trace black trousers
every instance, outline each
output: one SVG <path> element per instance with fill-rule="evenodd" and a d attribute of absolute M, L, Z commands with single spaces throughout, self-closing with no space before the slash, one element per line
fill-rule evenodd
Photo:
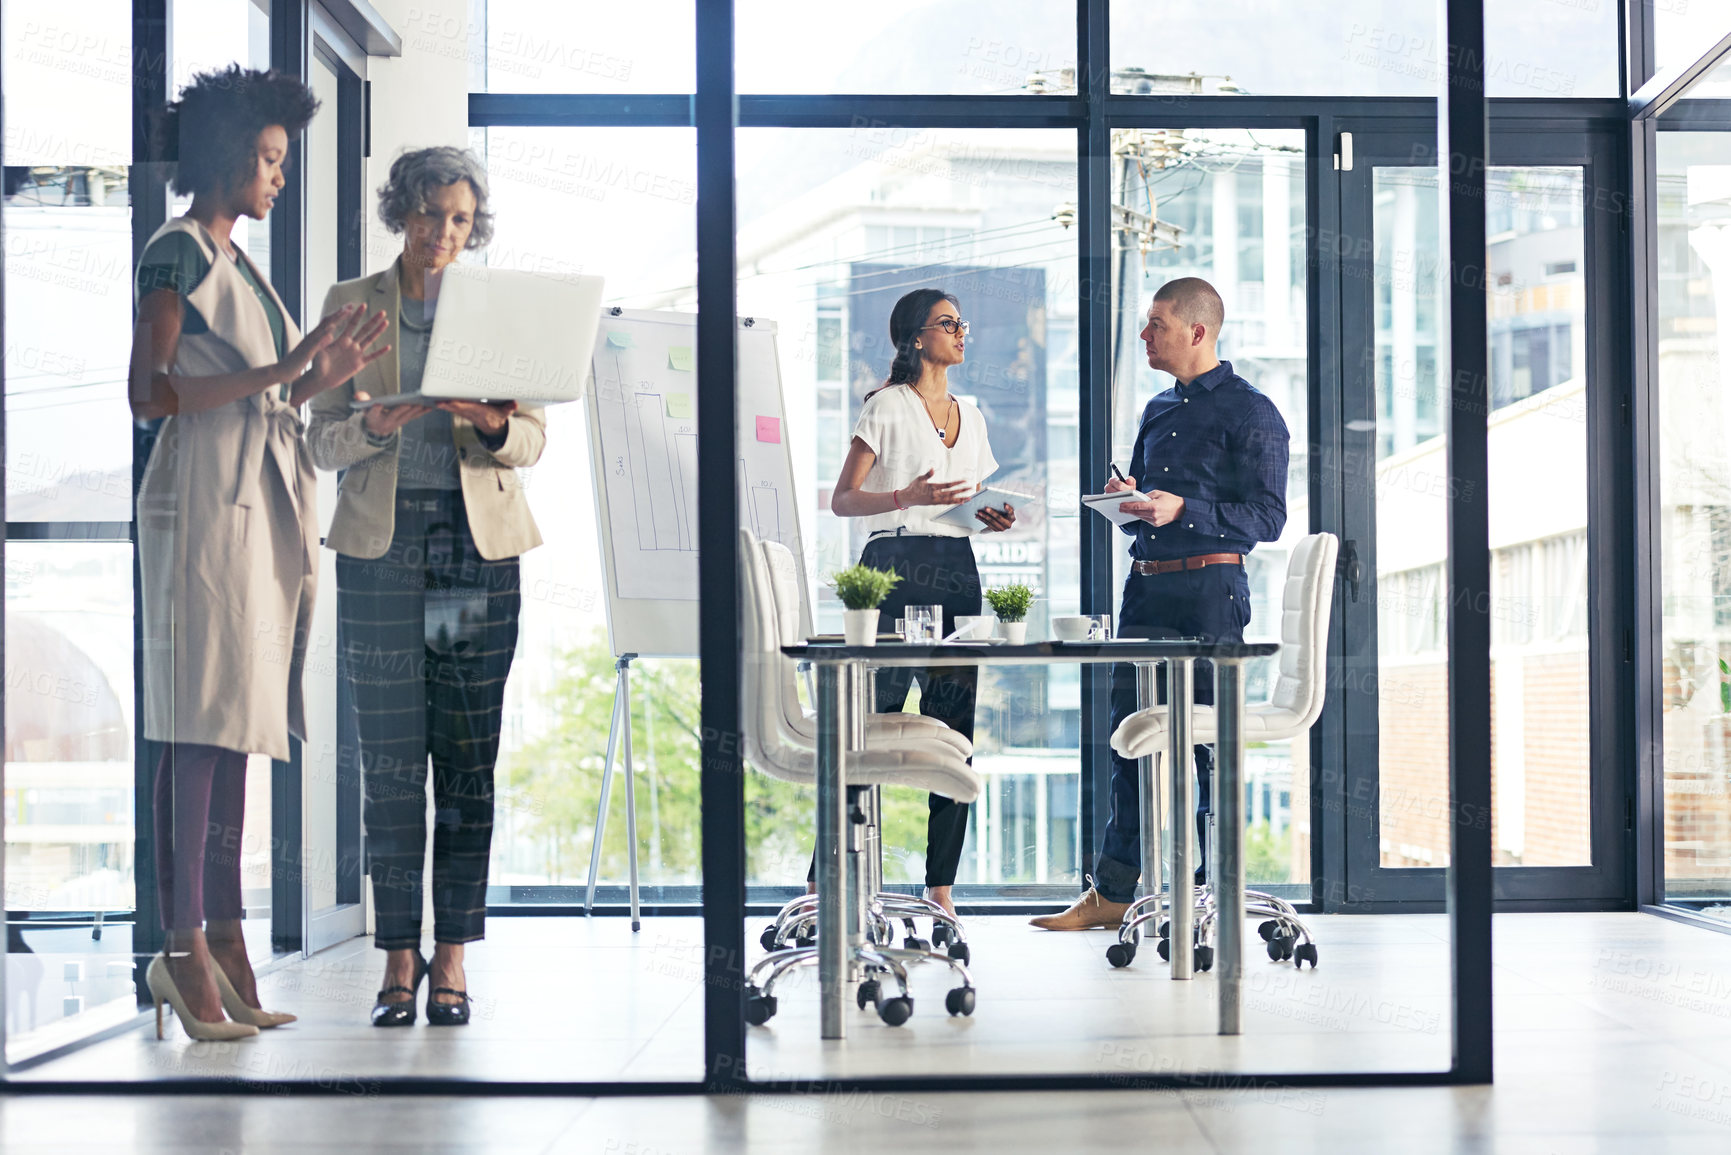
<path fill-rule="evenodd" d="M 1222 565 L 1168 574 L 1139 576 L 1133 573 L 1126 579 L 1117 632 L 1120 637 L 1195 637 L 1218 642 L 1240 641 L 1251 616 L 1247 576 L 1243 565 Z M 1095 885 L 1102 897 L 1113 902 L 1131 902 L 1140 875 L 1141 837 L 1139 810 L 1140 783 L 1137 763 L 1113 753 L 1111 761 L 1111 808 L 1096 869 Z M 1212 748 L 1206 745 L 1194 746 L 1197 775 L 1198 876 L 1203 873 L 1207 859 L 1205 816 L 1211 808 Z M 1111 672 L 1111 713 L 1113 730 L 1138 709 L 1135 665 L 1115 663 Z M 1214 702 L 1213 665 L 1209 662 L 1196 662 L 1192 673 L 1193 701 L 1206 705 Z M 1157 683 L 1159 699 L 1165 701 L 1164 668 Z"/>
<path fill-rule="evenodd" d="M 943 605 L 943 632 L 952 631 L 955 617 L 981 614 L 982 598 L 980 579 L 969 538 L 905 535 L 870 539 L 862 552 L 860 563 L 881 569 L 893 569 L 901 578 L 880 607 L 880 623 L 887 627 L 910 605 Z M 876 670 L 874 710 L 882 713 L 903 711 L 911 683 L 920 685 L 920 714 L 937 719 L 972 741 L 978 676 L 976 668 L 947 666 L 926 668 L 893 667 Z M 929 887 L 953 885 L 967 834 L 968 805 L 932 793 L 929 804 L 925 884 Z"/>
<path fill-rule="evenodd" d="M 398 494 L 394 537 L 388 553 L 378 559 L 337 558 L 339 641 L 343 672 L 352 687 L 360 736 L 368 867 L 375 903 L 375 945 L 384 950 L 414 948 L 420 943 L 429 755 L 433 765 L 434 822 L 432 888 L 436 942 L 463 943 L 483 938 L 494 801 L 494 771 L 500 737 L 505 684 L 516 646 L 520 605 L 518 559 L 485 560 L 476 552 L 461 491 L 407 490 Z"/>

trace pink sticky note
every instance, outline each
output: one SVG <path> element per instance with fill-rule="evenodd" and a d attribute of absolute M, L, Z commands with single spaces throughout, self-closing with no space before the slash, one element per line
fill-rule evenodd
<path fill-rule="evenodd" d="M 777 417 L 757 416 L 756 421 L 756 439 L 760 442 L 779 444 L 781 440 L 781 420 Z"/>

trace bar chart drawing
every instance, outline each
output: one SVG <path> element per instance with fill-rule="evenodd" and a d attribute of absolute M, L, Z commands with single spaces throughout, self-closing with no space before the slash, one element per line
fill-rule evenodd
<path fill-rule="evenodd" d="M 761 540 L 785 541 L 781 508 L 781 494 L 774 482 L 767 480 L 753 481 L 746 458 L 739 458 L 739 491 L 742 501 L 742 519 Z"/>
<path fill-rule="evenodd" d="M 667 417 L 663 393 L 636 391 L 624 405 L 625 447 L 639 550 L 656 552 L 670 550 L 696 553 L 695 525 L 697 452 L 693 422 Z"/>

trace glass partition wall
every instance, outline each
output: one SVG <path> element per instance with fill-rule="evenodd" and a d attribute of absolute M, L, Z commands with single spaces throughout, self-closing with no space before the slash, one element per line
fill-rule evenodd
<path fill-rule="evenodd" d="M 520 476 L 545 544 L 523 556 L 521 627 L 503 710 L 484 941 L 466 955 L 477 1011 L 466 1035 L 382 1039 L 363 1023 L 381 960 L 352 930 L 325 945 L 312 916 L 378 918 L 370 892 L 344 890 L 345 829 L 376 864 L 376 836 L 343 807 L 358 786 L 341 679 L 319 684 L 335 754 L 266 768 L 246 824 L 273 835 L 252 876 L 281 954 L 260 964 L 264 997 L 292 1002 L 304 1021 L 214 1065 L 137 1031 L 13 1073 L 19 1079 L 223 1078 L 242 1086 L 420 1078 L 455 1091 L 502 1081 L 525 1087 L 868 1088 L 887 1075 L 958 1088 L 1186 1085 L 1215 1074 L 1351 1082 L 1488 1077 L 1490 890 L 1533 907 L 1627 905 L 1622 727 L 1588 708 L 1631 700 L 1620 656 L 1630 581 L 1591 478 L 1621 458 L 1608 311 L 1622 267 L 1614 228 L 1623 182 L 1602 140 L 1621 126 L 1612 7 L 1571 8 L 1538 51 L 1525 5 L 1476 28 L 1455 4 L 1453 39 L 1485 35 L 1489 55 L 1450 50 L 1451 30 L 1367 3 L 1303 29 L 1327 70 L 1269 55 L 1273 31 L 1213 40 L 1215 55 L 1174 56 L 1170 28 L 1106 0 L 941 6 L 895 0 L 822 32 L 759 3 L 656 4 L 575 24 L 531 0 L 490 0 L 464 21 L 414 14 L 395 34 L 405 61 L 469 81 L 468 142 L 490 181 L 495 238 L 467 261 L 546 276 L 602 275 L 605 305 L 587 397 L 546 411 L 547 452 Z M 1245 752 L 1242 836 L 1250 885 L 1295 905 L 1321 955 L 1309 968 L 1254 935 L 1243 960 L 1241 1037 L 1218 1035 L 1219 963 L 1179 982 L 1148 932 L 1127 967 L 1106 959 L 1114 931 L 1039 932 L 1025 919 L 1060 908 L 1095 878 L 1112 796 L 1105 667 L 987 665 L 979 674 L 971 748 L 981 790 L 960 827 L 955 885 L 978 1002 L 963 1015 L 942 959 L 912 969 L 913 1019 L 897 1026 L 849 988 L 844 1040 L 821 1038 L 816 969 L 792 971 L 767 1022 L 744 1005 L 765 921 L 803 888 L 814 836 L 814 789 L 756 764 L 761 697 L 751 664 L 743 529 L 793 549 L 798 637 L 841 630 L 831 577 L 860 557 L 868 535 L 831 505 L 861 407 L 890 374 L 889 313 L 910 288 L 948 289 L 970 329 L 948 391 L 984 419 L 999 481 L 1029 496 L 1011 531 L 966 540 L 982 585 L 1030 587 L 1029 637 L 1050 638 L 1055 615 L 1119 612 L 1129 544 L 1078 504 L 1131 457 L 1143 407 L 1174 380 L 1150 368 L 1138 334 L 1153 293 L 1181 275 L 1211 281 L 1225 306 L 1218 354 L 1270 403 L 1291 436 L 1282 528 L 1248 555 L 1249 639 L 1302 645 L 1285 610 L 1288 566 L 1308 534 L 1339 537 L 1322 713 L 1308 727 Z M 90 917 L 154 919 L 133 871 L 136 822 L 130 479 L 103 511 L 51 515 L 110 527 L 75 546 L 23 528 L 19 426 L 11 425 L 7 663 L 78 651 L 109 689 L 45 732 L 9 708 L 6 795 L 9 993 L 35 985 L 34 1003 L 8 1010 L 8 1059 L 31 1026 L 104 1004 L 123 1030 L 136 995 L 128 942 L 95 984 Z M 367 226 L 360 267 L 331 261 L 317 234 L 342 231 L 353 206 L 303 184 L 293 226 L 255 229 L 246 250 L 295 288 L 299 320 L 311 325 L 325 283 L 386 268 L 402 240 Z M 401 133 L 407 70 L 373 74 L 366 134 L 312 132 L 299 154 L 308 177 L 364 158 L 362 217 L 395 154 L 425 142 Z M 1443 77 L 1482 62 L 1493 106 L 1492 165 L 1438 182 L 1435 92 Z M 885 788 L 879 820 L 885 893 L 939 886 L 923 789 Z M 278 26 L 267 48 L 341 103 L 346 56 L 310 50 L 334 25 L 321 7 L 275 2 L 307 42 Z M 1447 316 L 1446 222 L 1474 199 L 1488 207 L 1486 261 L 1454 248 L 1453 298 L 1486 310 L 1486 346 L 1465 359 Z M 1465 495 L 1449 415 L 1475 405 L 1448 366 L 1481 360 L 1489 472 Z M 1491 661 L 1484 705 L 1495 739 L 1465 764 L 1438 719 L 1462 717 L 1457 673 L 1469 659 Z M 58 388 L 84 384 L 73 368 L 25 364 L 7 342 L 8 420 L 24 418 L 33 369 Z M 604 996 L 551 1013 L 542 995 L 549 958 Z M 45 164 L 17 172 L 9 134 L 5 230 L 28 226 L 17 193 L 41 194 Z M 1488 491 L 1493 533 L 1479 546 L 1441 529 Z M 1491 564 L 1480 602 L 1449 594 L 1464 553 Z M 1491 617 L 1483 647 L 1445 647 L 1453 614 Z M 781 686 L 790 719 L 815 705 L 811 679 L 790 667 Z M 1493 856 L 1448 822 L 1480 796 Z M 1278 657 L 1247 670 L 1252 703 L 1276 691 Z M 8 262 L 8 333 L 21 314 Z"/>
<path fill-rule="evenodd" d="M 1731 166 L 1731 116 L 1725 108 L 1727 66 L 1722 42 L 1731 24 L 1719 10 L 1661 13 L 1655 20 L 1656 71 L 1662 79 L 1694 74 L 1689 86 L 1667 93 L 1638 109 L 1636 179 L 1650 198 L 1642 251 L 1651 288 L 1643 312 L 1651 324 L 1637 361 L 1652 452 L 1652 487 L 1641 503 L 1651 520 L 1656 610 L 1642 656 L 1649 662 L 1643 717 L 1654 759 L 1645 767 L 1640 800 L 1643 830 L 1650 834 L 1641 899 L 1654 911 L 1731 932 L 1731 876 L 1727 870 L 1727 756 L 1724 718 L 1731 713 L 1731 684 L 1724 633 L 1728 544 L 1724 531 L 1727 461 L 1712 433 L 1724 420 L 1721 373 L 1724 287 L 1720 281 L 1725 223 L 1731 202 L 1722 183 Z"/>

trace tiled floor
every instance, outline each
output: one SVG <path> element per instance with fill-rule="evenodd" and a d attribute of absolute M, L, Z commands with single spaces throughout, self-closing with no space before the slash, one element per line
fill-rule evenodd
<path fill-rule="evenodd" d="M 1731 938 L 1642 915 L 1501 915 L 1497 920 L 1497 1085 L 1488 1088 L 1126 1091 L 1039 1094 L 817 1093 L 805 1096 L 572 1100 L 380 1098 L 359 1082 L 352 1097 L 12 1097 L 0 1101 L 0 1146 L 9 1152 L 101 1150 L 608 1151 L 638 1155 L 711 1150 L 1063 1151 L 1114 1148 L 1168 1152 L 1731 1151 L 1731 1061 L 1722 1044 L 1731 1023 Z M 817 1044 L 807 1029 L 809 993 L 790 990 L 781 1014 L 751 1042 L 754 1070 L 793 1074 L 814 1063 L 830 1069 L 1055 1069 L 1063 1060 L 1142 1069 L 1197 1070 L 1189 1056 L 1233 1057 L 1196 1027 L 1206 1019 L 1210 981 L 1169 983 L 1162 968 L 1109 973 L 1087 936 L 1025 935 L 1010 921 L 975 927 L 983 1002 L 972 1022 L 951 1022 L 925 990 L 911 1027 L 890 1031 L 862 1014 L 846 1044 Z M 373 959 L 365 954 L 365 981 L 331 963 L 327 989 L 303 981 L 294 997 L 329 1004 L 330 1018 L 252 1045 L 271 1059 L 227 1060 L 227 1073 L 303 1074 L 326 1064 L 333 1079 L 378 1061 L 399 1070 L 540 1071 L 564 1079 L 575 1065 L 685 1076 L 696 1059 L 697 984 L 690 973 L 656 973 L 658 958 L 696 959 L 683 932 L 649 923 L 646 943 L 569 945 L 550 961 L 592 997 L 588 1019 L 555 1002 L 537 1019 L 522 968 L 472 968 L 478 991 L 485 973 L 503 993 L 495 1016 L 467 1034 L 414 1030 L 390 1060 L 337 1017 L 338 991 L 371 989 Z M 1447 973 L 1439 919 L 1319 919 L 1323 966 L 1308 987 L 1252 978 L 1241 1058 L 1337 1059 L 1357 1053 L 1446 1056 L 1446 1002 L 1433 1032 L 1428 988 Z M 191 1046 L 127 1038 L 98 1046 L 32 1074 L 110 1078 L 164 1070 L 141 1055 Z M 203 1060 L 179 1059 L 177 1070 L 209 1069 Z M 1252 974 L 1283 975 L 1286 968 L 1252 965 Z M 1294 1004 L 1316 1012 L 1300 1022 Z"/>

